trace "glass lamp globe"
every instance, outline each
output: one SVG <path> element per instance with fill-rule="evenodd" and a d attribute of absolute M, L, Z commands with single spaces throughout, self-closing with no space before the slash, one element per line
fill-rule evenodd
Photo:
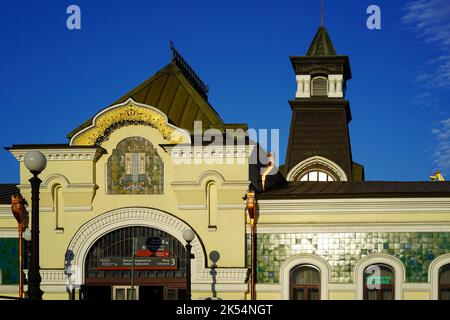
<path fill-rule="evenodd" d="M 26 152 L 24 159 L 24 163 L 27 168 L 32 172 L 36 172 L 40 173 L 41 172 L 45 169 L 47 164 L 47 160 L 44 154 L 43 154 L 39 151 L 31 151 L 27 153 Z"/>
<path fill-rule="evenodd" d="M 185 241 L 190 242 L 194 239 L 195 235 L 194 231 L 191 229 L 186 229 L 183 233 L 183 238 Z"/>
<path fill-rule="evenodd" d="M 23 238 L 27 241 L 31 241 L 31 233 L 29 229 L 27 227 L 23 233 Z"/>

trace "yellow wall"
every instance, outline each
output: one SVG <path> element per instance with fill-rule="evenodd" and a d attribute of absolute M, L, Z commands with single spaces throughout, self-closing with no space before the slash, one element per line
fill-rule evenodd
<path fill-rule="evenodd" d="M 404 294 L 404 300 L 429 300 L 430 298 L 429 292 L 427 291 L 405 291 Z"/>
<path fill-rule="evenodd" d="M 353 300 L 355 299 L 355 295 L 354 292 L 335 291 L 330 291 L 329 294 L 329 299 L 332 300 Z"/>
<path fill-rule="evenodd" d="M 39 176 L 43 182 L 41 190 L 40 237 L 40 265 L 42 269 L 63 269 L 66 250 L 75 233 L 83 224 L 97 216 L 115 209 L 130 207 L 143 207 L 154 208 L 168 213 L 189 224 L 199 237 L 207 254 L 214 250 L 219 251 L 221 256 L 217 267 L 245 268 L 245 215 L 243 197 L 248 188 L 248 165 L 246 159 L 242 165 L 219 164 L 205 165 L 187 164 L 173 165 L 170 155 L 158 145 L 168 143 L 156 129 L 146 126 L 127 126 L 114 131 L 101 146 L 107 151 L 96 163 L 92 160 L 55 160 L 49 159 L 47 167 Z M 143 137 L 151 142 L 164 162 L 164 194 L 146 195 L 106 195 L 106 164 L 115 147 L 121 140 L 133 136 Z M 209 229 L 209 218 L 207 206 L 206 183 L 215 181 L 218 192 L 217 197 L 213 199 L 216 230 Z M 66 210 L 61 213 L 61 230 L 55 230 L 56 222 L 53 191 L 55 185 L 61 185 L 63 197 L 62 201 Z M 21 161 L 20 165 L 22 193 L 31 205 L 31 196 L 28 181 L 30 174 Z M 180 209 L 179 205 L 202 205 L 203 209 L 190 210 Z M 243 299 L 245 295 L 228 293 L 223 293 L 224 297 Z M 67 293 L 61 296 L 51 293 L 46 293 L 46 298 L 67 298 Z M 205 172 L 218 172 L 206 176 L 203 180 L 199 181 Z M 16 226 L 9 221 L 0 227 Z M 220 210 L 220 204 L 228 207 Z M 193 295 L 200 296 L 200 292 Z"/>

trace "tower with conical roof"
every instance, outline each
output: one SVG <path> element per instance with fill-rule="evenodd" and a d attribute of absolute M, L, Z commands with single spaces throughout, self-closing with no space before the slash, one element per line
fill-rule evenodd
<path fill-rule="evenodd" d="M 345 98 L 347 81 L 352 78 L 348 56 L 337 54 L 326 28 L 321 24 L 305 56 L 294 56 L 290 57 L 293 68 L 296 76 L 297 88 L 294 100 L 289 101 L 292 111 L 291 126 L 285 165 L 284 169 L 287 179 L 293 181 L 351 181 L 364 179 L 364 170 L 362 166 L 353 162 L 350 142 L 348 125 L 351 120 L 350 104 Z"/>

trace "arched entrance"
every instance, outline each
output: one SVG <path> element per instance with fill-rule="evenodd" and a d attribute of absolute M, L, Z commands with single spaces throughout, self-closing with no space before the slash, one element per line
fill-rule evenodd
<path fill-rule="evenodd" d="M 85 283 L 81 288 L 81 295 L 83 299 L 92 300 L 171 300 L 186 299 L 186 252 L 182 243 L 177 239 L 168 233 L 158 229 L 144 226 L 130 226 L 111 231 L 97 240 L 90 248 L 85 261 Z"/>
<path fill-rule="evenodd" d="M 85 279 L 89 275 L 87 271 L 89 257 L 88 256 L 96 243 L 101 239 L 116 231 L 131 227 L 133 228 L 138 227 L 148 228 L 146 232 L 152 229 L 156 232 L 162 232 L 170 236 L 179 243 L 183 244 L 184 242 L 182 235 L 184 230 L 189 228 L 194 229 L 183 221 L 168 213 L 154 208 L 134 207 L 127 207 L 113 210 L 99 215 L 88 221 L 77 230 L 68 246 L 65 258 L 65 273 L 67 276 L 66 284 L 68 292 L 80 292 L 82 297 L 87 297 L 87 293 L 82 290 L 90 284 Z M 209 270 L 205 269 L 205 253 L 198 234 L 191 243 L 192 247 L 192 252 L 196 258 L 191 260 L 191 267 L 192 283 L 203 283 L 210 278 Z M 106 293 L 105 287 L 102 296 L 111 299 L 112 295 Z M 171 292 L 167 292 L 166 297 L 170 298 Z M 128 294 L 125 290 L 118 294 Z M 111 285 L 109 285 L 109 292 L 111 292 Z M 178 296 L 183 296 L 181 291 Z M 75 294 L 71 296 L 79 296 Z"/>

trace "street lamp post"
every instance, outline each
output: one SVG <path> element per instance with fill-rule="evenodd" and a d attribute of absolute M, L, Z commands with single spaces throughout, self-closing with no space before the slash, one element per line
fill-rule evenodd
<path fill-rule="evenodd" d="M 186 263 L 187 282 L 186 295 L 187 300 L 191 300 L 191 260 L 194 256 L 191 253 L 192 246 L 190 244 L 195 237 L 195 232 L 191 229 L 186 229 L 183 233 L 183 238 L 187 243 L 185 247 L 186 247 L 187 256 Z"/>
<path fill-rule="evenodd" d="M 30 266 L 28 272 L 28 298 L 34 300 L 42 300 L 43 291 L 40 289 L 41 275 L 40 277 L 39 254 L 39 190 L 41 181 L 38 176 L 45 168 L 47 164 L 46 158 L 40 151 L 30 151 L 25 155 L 24 160 L 25 165 L 27 168 L 34 176 L 28 181 L 31 183 L 32 203 L 32 223 L 31 234 L 32 238 L 31 243 L 31 257 Z"/>
<path fill-rule="evenodd" d="M 256 280 L 256 272 L 255 249 L 255 227 L 256 207 L 255 194 L 252 190 L 251 192 L 247 192 L 246 197 L 246 205 L 249 216 L 250 222 L 250 226 L 251 236 L 250 240 L 251 244 L 251 280 L 250 278 L 251 285 L 250 289 L 251 295 L 251 300 L 256 300 L 256 290 L 255 286 Z"/>

